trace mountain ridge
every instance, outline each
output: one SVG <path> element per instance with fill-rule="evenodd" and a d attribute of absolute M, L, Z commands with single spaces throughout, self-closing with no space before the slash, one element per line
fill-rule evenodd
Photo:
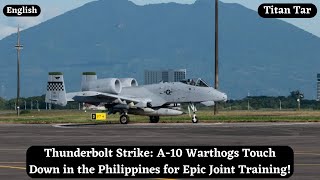
<path fill-rule="evenodd" d="M 91 2 L 21 32 L 21 41 L 24 46 L 21 56 L 22 73 L 22 95 L 26 96 L 44 94 L 48 71 L 61 71 L 65 72 L 65 78 L 67 91 L 76 91 L 80 89 L 81 72 L 86 71 L 96 71 L 99 77 L 134 77 L 138 79 L 139 83 L 143 84 L 143 73 L 145 69 L 187 68 L 187 73 L 190 77 L 201 77 L 213 85 L 214 53 L 214 5 L 212 1 L 199 0 L 192 4 L 165 3 L 140 6 L 125 0 L 117 1 L 97 1 Z M 233 98 L 240 98 L 246 96 L 248 91 L 253 95 L 288 95 L 291 90 L 299 89 L 305 92 L 306 98 L 313 98 L 316 92 L 315 85 L 317 71 L 316 67 L 320 65 L 315 59 L 320 56 L 315 47 L 320 46 L 320 38 L 308 32 L 289 23 L 275 19 L 263 19 L 254 11 L 237 4 L 220 2 L 219 20 L 220 28 L 219 41 L 220 89 L 227 92 Z M 16 34 L 0 40 L 0 57 L 5 60 L 5 66 L 0 68 L 4 73 L 0 77 L 0 79 L 4 79 L 10 92 L 7 96 L 12 98 L 15 87 L 16 53 L 13 47 L 16 41 Z M 39 79 L 39 83 L 32 81 L 36 78 Z M 307 62 L 301 64 L 302 59 Z M 205 5 L 210 2 L 210 6 Z"/>

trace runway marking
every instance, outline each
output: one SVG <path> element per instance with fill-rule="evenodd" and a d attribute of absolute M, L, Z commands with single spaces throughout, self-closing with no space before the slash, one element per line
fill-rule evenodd
<path fill-rule="evenodd" d="M 17 169 L 26 170 L 26 168 L 25 167 L 11 166 L 0 166 L 0 168 L 4 168 L 13 169 Z"/>
<path fill-rule="evenodd" d="M 0 164 L 25 164 L 27 162 L 0 162 Z"/>
<path fill-rule="evenodd" d="M 313 155 L 320 156 L 320 154 L 319 153 L 307 152 L 297 152 L 293 154 L 300 154 L 309 155 Z"/>
<path fill-rule="evenodd" d="M 86 128 L 90 126 L 101 127 L 105 127 L 105 125 L 107 125 L 107 127 L 113 127 L 130 128 L 134 128 L 137 126 L 141 126 L 141 128 L 164 128 L 166 129 L 179 127 L 183 126 L 187 128 L 190 127 L 260 127 L 279 126 L 283 126 L 304 125 L 315 125 L 313 124 L 319 125 L 320 123 L 318 122 L 289 122 L 263 123 L 263 124 L 255 122 L 249 123 L 243 123 L 239 122 L 233 123 L 218 122 L 216 123 L 203 123 L 199 124 L 187 123 L 163 123 L 157 124 L 143 123 L 139 123 L 129 124 L 125 126 L 119 124 L 74 124 L 70 123 L 64 124 L 53 124 L 50 126 L 57 128 Z"/>
<path fill-rule="evenodd" d="M 296 164 L 294 165 L 301 166 L 320 166 L 320 164 Z"/>

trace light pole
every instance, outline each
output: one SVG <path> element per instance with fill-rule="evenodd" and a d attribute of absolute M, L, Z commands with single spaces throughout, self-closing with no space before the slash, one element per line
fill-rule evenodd
<path fill-rule="evenodd" d="M 24 48 L 22 47 L 24 46 L 20 44 L 20 35 L 19 26 L 18 24 L 17 39 L 17 45 L 15 45 L 15 47 L 17 50 L 17 96 L 16 101 L 17 109 L 16 107 L 17 112 L 17 116 L 21 115 L 20 114 L 19 100 L 20 96 L 20 49 Z"/>
<path fill-rule="evenodd" d="M 281 112 L 282 108 L 282 104 L 280 103 L 282 103 L 280 98 L 279 101 L 279 108 Z"/>
<path fill-rule="evenodd" d="M 250 95 L 248 90 L 248 97 L 247 95 L 248 100 L 247 102 L 247 106 L 248 112 L 250 108 L 249 97 Z"/>
<path fill-rule="evenodd" d="M 41 111 L 39 109 L 39 105 L 38 100 L 36 100 L 37 108 L 38 111 Z"/>
<path fill-rule="evenodd" d="M 297 93 L 296 94 L 298 106 L 298 111 L 300 111 L 300 103 L 302 98 L 304 98 L 303 92 L 302 94 L 299 90 L 295 92 Z"/>
<path fill-rule="evenodd" d="M 33 110 L 33 101 L 31 99 L 30 106 L 31 106 L 30 109 Z"/>
<path fill-rule="evenodd" d="M 27 106 L 27 103 L 25 99 L 24 101 L 24 105 L 26 107 L 24 107 L 26 111 Z"/>
<path fill-rule="evenodd" d="M 5 98 L 5 86 L 3 85 L 1 85 L 1 97 Z"/>
<path fill-rule="evenodd" d="M 218 79 L 218 0 L 215 0 L 215 77 L 214 88 L 217 89 L 218 89 L 219 82 Z M 215 116 L 218 112 L 217 111 L 217 103 L 215 103 L 214 108 L 214 114 Z"/>

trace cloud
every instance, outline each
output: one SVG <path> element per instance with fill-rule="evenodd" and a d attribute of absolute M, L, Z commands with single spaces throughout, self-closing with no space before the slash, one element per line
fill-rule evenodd
<path fill-rule="evenodd" d="M 30 27 L 34 26 L 42 22 L 43 22 L 43 17 L 41 16 L 37 16 L 39 17 L 19 17 L 15 18 L 15 22 L 17 26 L 19 23 L 19 25 L 22 29 L 26 29 Z"/>
<path fill-rule="evenodd" d="M 22 31 L 23 30 L 36 25 L 44 21 L 43 16 L 39 16 L 37 17 L 11 17 L 6 20 L 6 22 L 1 22 L 0 25 L 0 39 L 1 39 L 14 33 L 16 33 L 18 24 Z"/>
<path fill-rule="evenodd" d="M 63 0 L 49 1 L 35 0 L 31 0 L 26 4 L 36 4 L 40 6 L 41 8 L 41 14 L 37 17 L 11 17 L 1 16 L 0 14 L 0 40 L 5 37 L 17 31 L 17 28 L 18 24 L 21 28 L 21 30 L 23 30 L 32 27 L 59 15 L 65 13 L 65 12 L 78 7 L 88 2 L 92 1 L 94 0 L 81 0 L 83 1 L 75 0 L 69 0 L 67 1 Z M 20 3 L 24 1 L 18 0 L 1 0 L 0 3 L 0 7 L 4 7 L 7 4 L 22 4 Z"/>
<path fill-rule="evenodd" d="M 10 35 L 14 33 L 16 33 L 17 29 L 16 27 L 8 26 L 9 25 L 0 24 L 0 30 L 1 28 L 0 35 L 0 39 L 2 39 L 2 38 Z"/>

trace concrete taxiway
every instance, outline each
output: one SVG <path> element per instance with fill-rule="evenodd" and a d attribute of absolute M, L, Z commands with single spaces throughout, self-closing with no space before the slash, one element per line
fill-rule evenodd
<path fill-rule="evenodd" d="M 235 146 L 240 145 L 281 145 L 290 146 L 294 151 L 295 155 L 294 160 L 295 164 L 294 171 L 294 175 L 289 179 L 320 179 L 320 123 L 246 123 L 212 124 L 204 123 L 194 124 L 188 123 L 174 124 L 168 123 L 166 124 L 160 123 L 158 124 L 133 124 L 123 125 L 117 124 L 70 126 L 58 125 L 34 125 L 0 124 L 0 179 L 30 179 L 27 175 L 25 170 L 26 150 L 33 145 L 229 145 Z"/>

